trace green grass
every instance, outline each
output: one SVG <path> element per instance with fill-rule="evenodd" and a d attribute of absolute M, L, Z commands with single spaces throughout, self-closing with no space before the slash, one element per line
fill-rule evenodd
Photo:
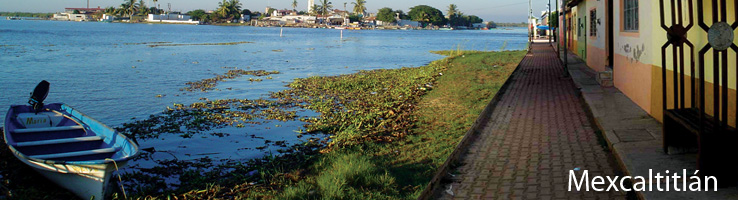
<path fill-rule="evenodd" d="M 357 144 L 342 147 L 322 155 L 326 157 L 314 164 L 312 176 L 284 190 L 287 191 L 276 199 L 413 199 L 417 198 L 438 169 L 474 122 L 477 117 L 507 79 L 525 54 L 523 51 L 509 51 L 507 52 L 462 52 L 461 55 L 440 61 L 443 75 L 436 78 L 433 89 L 426 93 L 416 103 L 413 110 L 409 111 L 412 125 L 408 127 L 408 134 L 391 142 L 370 140 Z M 351 138 L 361 134 L 352 130 L 338 133 L 336 138 L 347 137 Z M 386 85 L 371 83 L 359 84 L 363 86 L 370 84 L 380 88 Z M 345 133 L 350 136 L 340 136 Z"/>

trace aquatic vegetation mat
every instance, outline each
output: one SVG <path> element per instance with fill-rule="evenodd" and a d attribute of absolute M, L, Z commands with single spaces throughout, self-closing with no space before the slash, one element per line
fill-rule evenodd
<path fill-rule="evenodd" d="M 415 199 L 482 110 L 513 71 L 526 52 L 449 52 L 450 56 L 421 67 L 364 71 L 346 75 L 297 79 L 288 85 L 289 89 L 273 93 L 267 99 L 228 99 L 212 100 L 206 99 L 189 105 L 177 104 L 167 108 L 163 113 L 122 125 L 117 130 L 137 140 L 147 140 L 167 134 L 188 138 L 198 135 L 219 136 L 217 129 L 225 127 L 251 127 L 267 122 L 303 121 L 307 123 L 296 134 L 309 136 L 297 144 L 286 144 L 282 141 L 264 141 L 265 145 L 281 146 L 279 151 L 258 159 L 246 160 L 230 159 L 216 160 L 208 158 L 193 160 L 152 160 L 151 155 L 160 151 L 152 148 L 144 150 L 139 158 L 157 163 L 155 167 L 135 167 L 135 172 L 124 174 L 123 184 L 134 198 L 223 199 Z M 203 80 L 197 84 L 205 85 L 231 78 L 227 74 L 219 79 Z M 297 116 L 300 110 L 313 110 L 318 116 Z M 165 181 L 171 178 L 179 179 L 179 183 L 173 186 Z M 247 71 L 238 71 L 230 75 L 236 76 Z M 329 138 L 313 137 L 325 133 Z"/>
<path fill-rule="evenodd" d="M 249 75 L 258 77 L 265 76 L 269 76 L 268 79 L 272 79 L 270 75 L 281 73 L 278 71 L 252 70 L 234 69 L 229 71 L 222 75 L 218 75 L 213 78 L 204 79 L 199 81 L 189 82 L 185 83 L 189 87 L 181 88 L 180 91 L 187 91 L 191 92 L 196 91 L 200 91 L 204 92 L 206 91 L 217 90 L 215 87 L 217 86 L 218 82 L 220 82 L 240 77 L 244 75 Z M 261 81 L 261 79 L 250 79 L 250 81 Z"/>
<path fill-rule="evenodd" d="M 181 46 L 208 46 L 227 45 L 236 45 L 241 44 L 252 43 L 254 42 L 242 41 L 240 42 L 236 42 L 216 43 L 168 43 L 150 44 L 147 46 L 152 47 L 162 47 Z"/>

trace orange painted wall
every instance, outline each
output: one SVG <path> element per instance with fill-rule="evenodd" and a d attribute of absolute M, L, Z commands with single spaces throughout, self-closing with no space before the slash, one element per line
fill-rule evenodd
<path fill-rule="evenodd" d="M 587 45 L 587 65 L 594 70 L 598 72 L 601 72 L 606 70 L 607 60 L 607 54 L 606 50 L 591 45 Z"/>
<path fill-rule="evenodd" d="M 625 56 L 616 53 L 613 59 L 615 68 L 613 70 L 614 84 L 617 88 L 648 113 L 652 113 L 652 94 L 656 94 L 660 95 L 661 93 L 651 93 L 652 85 L 652 78 L 653 66 L 648 64 L 644 64 L 636 60 L 632 60 Z M 662 118 L 659 114 L 658 119 Z"/>

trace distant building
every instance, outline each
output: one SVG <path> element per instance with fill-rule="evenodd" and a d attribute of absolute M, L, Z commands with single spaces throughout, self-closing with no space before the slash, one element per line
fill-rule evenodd
<path fill-rule="evenodd" d="M 280 16 L 297 15 L 295 14 L 297 13 L 292 10 L 275 10 L 271 13 L 272 15 L 270 16 Z"/>
<path fill-rule="evenodd" d="M 74 11 L 78 11 L 81 14 L 92 14 L 98 12 L 104 12 L 105 9 L 99 7 L 97 8 L 65 8 L 65 13 L 74 13 Z"/>
<path fill-rule="evenodd" d="M 102 22 L 111 22 L 115 20 L 115 17 L 107 14 L 103 14 L 102 18 L 99 20 Z"/>
<path fill-rule="evenodd" d="M 308 5 L 307 3 L 308 9 L 307 8 L 308 12 L 308 13 L 312 13 L 313 11 L 313 7 L 315 4 L 314 0 L 308 0 Z"/>
<path fill-rule="evenodd" d="M 161 14 L 157 15 L 153 14 L 149 14 L 147 20 L 148 22 L 152 22 L 173 23 L 178 23 L 195 24 L 199 24 L 199 21 L 193 21 L 189 15 L 179 14 Z"/>
<path fill-rule="evenodd" d="M 292 15 L 290 16 L 282 16 L 280 20 L 285 22 L 286 24 L 301 23 L 313 23 L 316 21 L 316 17 L 315 16 L 299 15 Z"/>
<path fill-rule="evenodd" d="M 104 11 L 105 10 L 99 7 L 97 8 L 65 8 L 65 11 L 61 13 L 54 14 L 52 18 L 53 20 L 70 21 L 89 21 L 93 20 L 92 15 L 96 13 L 100 13 Z M 76 10 L 77 14 L 74 14 Z"/>

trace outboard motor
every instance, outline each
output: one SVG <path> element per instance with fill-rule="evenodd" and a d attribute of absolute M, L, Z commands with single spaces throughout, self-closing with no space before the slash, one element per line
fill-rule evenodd
<path fill-rule="evenodd" d="M 50 83 L 45 80 L 42 80 L 35 88 L 30 97 L 28 103 L 32 106 L 35 111 L 35 113 L 39 113 L 43 109 L 44 105 L 43 102 L 47 97 L 49 90 Z"/>

